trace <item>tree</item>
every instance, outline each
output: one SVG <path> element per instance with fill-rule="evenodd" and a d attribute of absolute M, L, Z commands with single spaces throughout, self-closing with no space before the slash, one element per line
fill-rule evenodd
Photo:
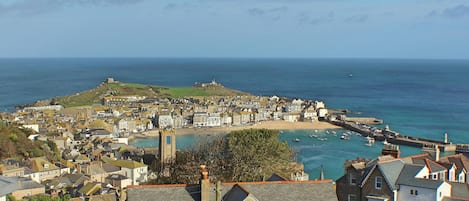
<path fill-rule="evenodd" d="M 275 173 L 288 178 L 293 171 L 292 164 L 295 160 L 294 153 L 287 143 L 278 140 L 279 131 L 263 129 L 251 129 L 249 130 L 234 131 L 225 136 L 221 136 L 210 140 L 206 139 L 202 140 L 190 149 L 182 151 L 178 151 L 175 163 L 167 166 L 170 168 L 170 177 L 161 177 L 150 183 L 197 183 L 199 178 L 198 171 L 200 164 L 206 165 L 212 179 L 220 181 L 263 181 Z M 152 169 L 157 172 L 162 172 L 162 168 L 159 163 L 159 159 L 153 164 Z"/>
<path fill-rule="evenodd" d="M 232 171 L 233 175 L 231 180 L 236 181 L 254 181 L 263 180 L 275 173 L 288 177 L 290 172 L 291 172 L 292 162 L 294 162 L 294 152 L 288 145 L 286 142 L 280 142 L 278 139 L 279 132 L 277 131 L 264 129 L 249 129 L 251 130 L 234 131 L 229 134 L 229 149 L 231 156 L 230 164 L 232 164 Z"/>

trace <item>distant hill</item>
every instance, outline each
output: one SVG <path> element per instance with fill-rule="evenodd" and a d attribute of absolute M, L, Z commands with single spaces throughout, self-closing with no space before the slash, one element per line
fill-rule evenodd
<path fill-rule="evenodd" d="M 227 88 L 220 85 L 197 86 L 187 87 L 168 87 L 151 85 L 117 82 L 107 83 L 109 82 L 104 82 L 95 88 L 77 93 L 73 95 L 63 96 L 41 101 L 37 101 L 34 105 L 36 106 L 54 104 L 59 104 L 65 107 L 87 106 L 94 104 L 101 104 L 104 96 L 126 96 L 133 95 L 160 98 L 170 97 L 173 98 L 187 97 L 208 96 L 226 96 L 251 95 L 247 93 Z"/>

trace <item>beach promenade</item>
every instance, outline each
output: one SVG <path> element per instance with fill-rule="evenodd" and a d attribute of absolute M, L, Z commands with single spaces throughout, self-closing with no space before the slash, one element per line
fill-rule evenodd
<path fill-rule="evenodd" d="M 206 128 L 186 128 L 176 129 L 177 135 L 196 134 L 225 134 L 231 131 L 241 130 L 246 129 L 263 129 L 286 130 L 312 130 L 337 129 L 341 129 L 341 127 L 332 124 L 327 122 L 318 121 L 314 122 L 288 122 L 280 120 L 274 121 L 264 121 L 253 125 L 243 126 L 222 127 Z M 158 136 L 158 130 L 150 130 L 152 131 L 147 131 L 141 134 L 141 137 L 146 136 Z"/>

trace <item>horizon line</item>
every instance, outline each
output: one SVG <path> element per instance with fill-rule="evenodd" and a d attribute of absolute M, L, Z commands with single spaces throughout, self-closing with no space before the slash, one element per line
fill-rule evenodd
<path fill-rule="evenodd" d="M 90 56 L 82 56 L 60 57 L 4 57 L 0 56 L 0 59 L 318 59 L 318 60 L 322 59 L 326 60 L 329 59 L 364 60 L 422 60 L 469 60 L 469 58 L 422 58 L 400 57 L 191 57 L 169 56 L 165 57 L 151 56 L 101 56 L 94 57 Z"/>

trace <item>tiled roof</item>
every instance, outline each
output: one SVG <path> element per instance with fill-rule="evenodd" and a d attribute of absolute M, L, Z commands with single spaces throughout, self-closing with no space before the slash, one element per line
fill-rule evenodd
<path fill-rule="evenodd" d="M 41 188 L 45 188 L 44 185 L 38 183 L 28 178 L 15 178 L 17 182 L 18 188 L 19 190 L 32 189 Z"/>
<path fill-rule="evenodd" d="M 81 188 L 80 188 L 78 192 L 81 193 L 82 193 L 88 196 L 89 195 L 91 195 L 95 193 L 100 189 L 101 189 L 101 184 L 97 183 L 92 182 L 94 183 L 89 183 L 84 186 Z"/>
<path fill-rule="evenodd" d="M 392 161 L 388 161 L 380 162 L 379 161 L 378 166 L 389 185 L 390 185 L 391 189 L 395 190 L 396 188 L 396 182 L 402 169 L 404 166 L 404 162 L 400 160 L 390 160 Z"/>
<path fill-rule="evenodd" d="M 133 169 L 143 167 L 147 166 L 146 165 L 142 163 L 136 161 L 130 160 L 107 160 L 106 162 L 119 167 L 125 167 L 123 168 Z"/>
<path fill-rule="evenodd" d="M 99 195 L 95 195 L 91 197 L 90 197 L 89 201 L 116 201 L 116 196 L 113 192 L 113 194 L 107 194 Z"/>
<path fill-rule="evenodd" d="M 0 192 L 0 196 L 3 196 L 12 192 L 16 190 L 17 190 L 18 187 L 16 181 L 14 179 L 2 176 L 0 176 L 0 187 L 1 185 Z"/>
<path fill-rule="evenodd" d="M 431 189 L 436 189 L 445 182 L 443 181 L 438 181 L 426 179 L 415 178 L 415 177 L 418 173 L 418 172 L 422 170 L 423 166 L 419 165 L 405 164 L 397 181 L 398 186 L 399 185 L 403 185 Z"/>
<path fill-rule="evenodd" d="M 451 195 L 455 197 L 465 198 L 469 199 L 469 184 L 463 183 L 452 182 L 450 183 L 452 187 L 451 190 Z"/>
<path fill-rule="evenodd" d="M 31 158 L 30 161 L 30 169 L 34 171 L 35 172 L 39 172 L 50 171 L 60 169 L 45 158 L 43 157 L 38 157 L 36 158 Z"/>
<path fill-rule="evenodd" d="M 222 183 L 221 188 L 221 193 L 224 199 L 230 198 L 241 189 L 250 197 L 260 200 L 276 201 L 293 200 L 305 200 L 328 201 L 338 200 L 331 180 L 326 180 L 324 181 L 309 181 L 299 182 L 285 181 L 263 182 Z M 165 201 L 169 200 L 188 201 L 200 200 L 200 185 L 179 185 L 167 185 L 139 186 L 129 187 L 127 191 L 127 200 L 132 201 L 136 200 L 141 201 Z M 210 200 L 215 200 L 215 187 L 213 184 L 210 188 Z"/>

